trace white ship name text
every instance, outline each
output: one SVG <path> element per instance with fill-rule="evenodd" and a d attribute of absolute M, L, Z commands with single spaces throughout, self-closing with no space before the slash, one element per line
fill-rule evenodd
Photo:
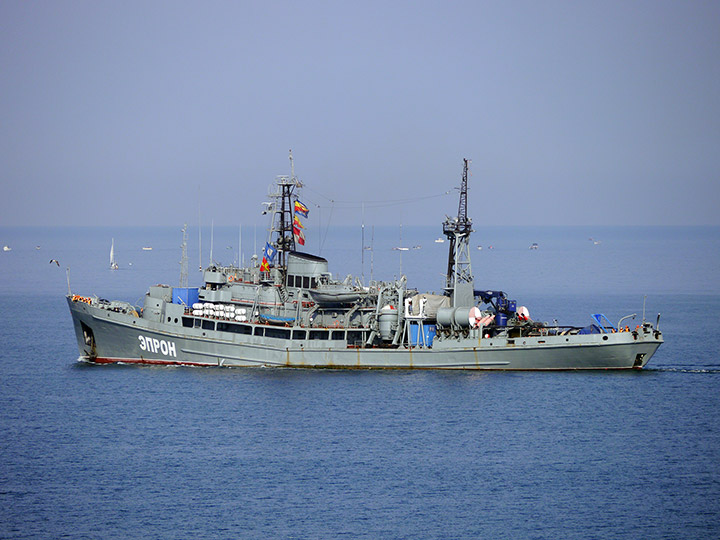
<path fill-rule="evenodd" d="M 175 357 L 177 356 L 175 343 L 171 341 L 161 340 L 140 335 L 138 337 L 140 344 L 140 350 L 147 351 L 154 353 L 160 352 L 162 355 Z"/>

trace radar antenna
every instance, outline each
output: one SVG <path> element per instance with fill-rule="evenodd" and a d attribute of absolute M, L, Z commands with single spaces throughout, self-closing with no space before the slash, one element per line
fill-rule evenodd
<path fill-rule="evenodd" d="M 474 281 L 471 268 L 469 245 L 469 238 L 472 231 L 472 221 L 467 215 L 467 194 L 468 166 L 470 161 L 465 158 L 460 192 L 458 213 L 457 217 L 446 217 L 443 226 L 443 232 L 449 240 L 449 249 L 445 291 L 451 298 L 453 306 L 470 306 L 474 304 Z"/>

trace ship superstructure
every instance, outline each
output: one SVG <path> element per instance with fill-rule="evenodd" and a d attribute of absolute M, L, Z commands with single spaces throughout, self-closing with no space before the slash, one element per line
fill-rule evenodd
<path fill-rule="evenodd" d="M 656 325 L 644 321 L 633 330 L 624 331 L 597 314 L 592 325 L 563 327 L 530 320 L 528 310 L 499 291 L 476 290 L 469 256 L 472 222 L 467 213 L 469 160 L 464 160 L 458 214 L 443 221 L 443 232 L 448 240 L 448 261 L 444 295 L 422 293 L 408 285 L 406 278 L 365 283 L 359 278 L 333 279 L 327 259 L 297 249 L 305 244 L 303 220 L 309 212 L 297 193 L 302 186 L 291 167 L 291 175 L 278 177 L 264 212 L 272 214 L 271 236 L 265 246 L 261 260 L 254 259 L 250 266 L 212 264 L 204 270 L 203 287 L 150 286 L 142 306 L 102 300 L 95 296 L 67 295 L 82 359 L 98 363 L 116 362 L 210 366 L 265 366 L 355 368 L 538 369 L 619 369 L 643 367 L 664 340 Z"/>

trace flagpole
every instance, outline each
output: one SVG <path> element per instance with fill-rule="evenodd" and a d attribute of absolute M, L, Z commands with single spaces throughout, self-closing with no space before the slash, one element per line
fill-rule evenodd
<path fill-rule="evenodd" d="M 203 271 L 202 260 L 202 226 L 201 222 L 200 199 L 200 186 L 198 186 L 198 222 L 199 232 L 198 230 L 199 238 L 199 271 L 201 272 Z"/>
<path fill-rule="evenodd" d="M 213 258 L 213 253 L 214 233 L 214 220 L 215 219 L 211 220 L 211 233 L 210 254 L 210 265 L 214 265 Z"/>

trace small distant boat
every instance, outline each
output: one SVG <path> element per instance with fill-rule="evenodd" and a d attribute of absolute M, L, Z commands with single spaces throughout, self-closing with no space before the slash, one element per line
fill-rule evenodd
<path fill-rule="evenodd" d="M 407 247 L 394 247 L 391 249 L 398 251 L 407 251 L 410 249 Z"/>
<path fill-rule="evenodd" d="M 478 245 L 477 248 L 478 250 L 482 250 L 482 246 L 480 245 Z"/>
<path fill-rule="evenodd" d="M 438 243 L 444 243 L 445 241 L 445 239 L 441 237 L 438 238 L 433 242 Z"/>
<path fill-rule="evenodd" d="M 539 246 L 538 245 L 537 243 L 533 243 L 529 248 L 531 250 L 537 250 Z"/>
<path fill-rule="evenodd" d="M 114 270 L 118 269 L 118 265 L 116 261 L 115 262 L 114 251 L 114 238 L 113 238 L 111 243 L 110 258 L 110 270 Z"/>
<path fill-rule="evenodd" d="M 422 246 L 420 245 L 417 245 L 413 246 L 413 250 L 414 249 L 416 250 L 421 249 Z"/>
<path fill-rule="evenodd" d="M 151 251 L 154 249 L 151 247 L 145 246 L 147 247 L 142 247 L 142 250 L 145 251 Z"/>
<path fill-rule="evenodd" d="M 7 245 L 6 244 L 3 248 L 4 253 L 5 252 L 8 252 L 12 250 L 12 248 Z"/>

